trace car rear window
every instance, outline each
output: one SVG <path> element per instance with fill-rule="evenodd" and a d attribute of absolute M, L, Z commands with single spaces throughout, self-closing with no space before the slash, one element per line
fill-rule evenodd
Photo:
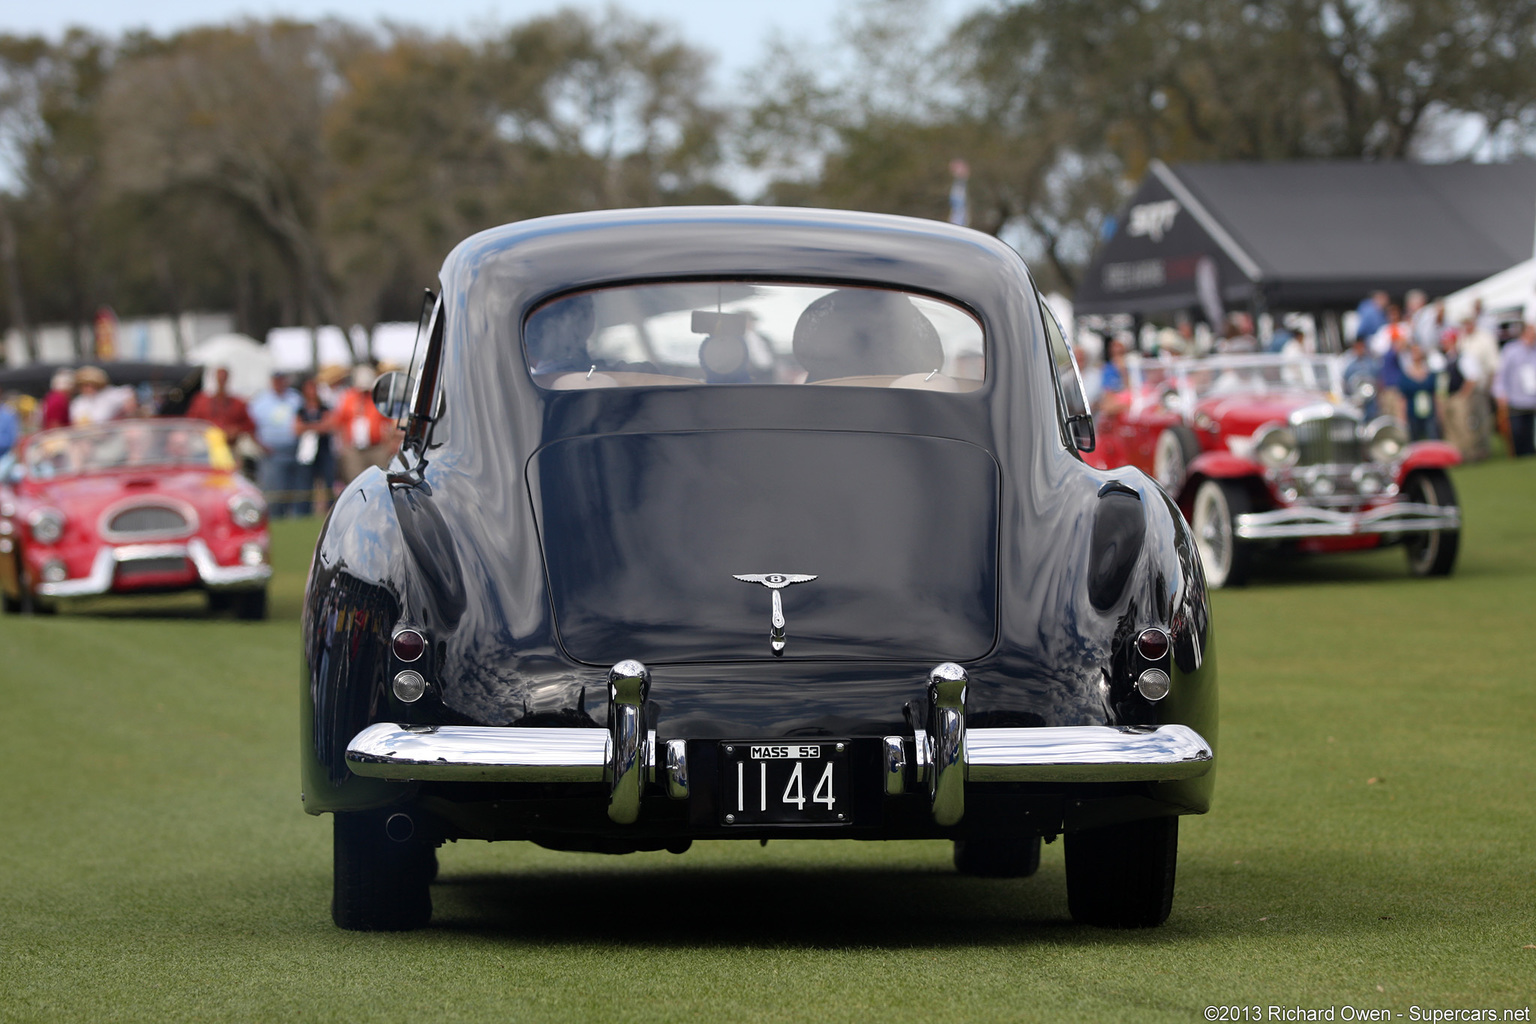
<path fill-rule="evenodd" d="M 563 296 L 539 306 L 524 322 L 524 353 L 535 383 L 550 390 L 714 384 L 771 384 L 909 388 L 963 393 L 980 387 L 985 377 L 985 340 L 979 320 L 957 305 L 927 296 L 885 288 L 821 286 L 795 283 L 724 281 L 606 288 Z"/>

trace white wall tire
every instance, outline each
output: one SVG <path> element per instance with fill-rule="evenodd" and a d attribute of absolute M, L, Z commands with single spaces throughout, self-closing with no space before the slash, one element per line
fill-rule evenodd
<path fill-rule="evenodd" d="M 1453 570 L 1459 547 L 1459 530 L 1449 530 L 1411 534 L 1404 537 L 1410 574 L 1419 578 L 1449 575 Z M 1449 508 L 1457 508 L 1457 498 L 1449 477 L 1442 469 L 1417 470 L 1407 478 L 1403 490 L 1403 497 L 1409 501 Z"/>
<path fill-rule="evenodd" d="M 1199 453 L 1199 443 L 1193 432 L 1183 425 L 1166 428 L 1159 436 L 1154 449 L 1153 472 L 1154 479 L 1171 495 L 1178 495 L 1186 480 L 1190 464 Z"/>
<path fill-rule="evenodd" d="M 1197 550 L 1200 555 L 1209 587 L 1213 589 L 1240 585 L 1246 581 L 1251 547 L 1236 536 L 1235 518 L 1251 510 L 1251 504 L 1247 493 L 1240 484 L 1218 480 L 1205 480 L 1197 490 L 1192 507 L 1191 526 Z"/>

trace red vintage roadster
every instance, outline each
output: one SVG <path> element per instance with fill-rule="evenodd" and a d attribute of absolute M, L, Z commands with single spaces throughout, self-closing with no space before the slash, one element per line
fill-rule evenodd
<path fill-rule="evenodd" d="M 1245 355 L 1131 364 L 1126 389 L 1107 397 L 1098 424 L 1098 447 L 1087 459 L 1100 467 L 1135 465 L 1152 475 L 1176 501 L 1191 523 L 1210 586 L 1240 585 L 1247 577 L 1255 550 L 1268 547 L 1297 552 L 1334 552 L 1403 543 L 1413 576 L 1447 575 L 1454 569 L 1461 514 L 1446 468 L 1461 461 L 1454 447 L 1438 441 L 1413 442 L 1389 416 L 1369 421 L 1345 396 L 1340 363 L 1326 356 Z"/>
<path fill-rule="evenodd" d="M 217 427 L 199 420 L 120 420 L 93 426 L 42 431 L 26 439 L 0 461 L 0 596 L 8 613 L 51 611 L 59 599 L 111 594 L 161 593 L 199 589 L 208 592 L 211 611 L 231 609 L 241 618 L 258 619 L 266 616 L 266 589 L 271 573 L 265 503 L 259 490 L 234 471 L 235 463 Z"/>

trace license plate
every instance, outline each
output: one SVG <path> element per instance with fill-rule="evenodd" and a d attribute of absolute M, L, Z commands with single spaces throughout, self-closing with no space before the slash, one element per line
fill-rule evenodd
<path fill-rule="evenodd" d="M 723 825 L 761 824 L 839 824 L 851 820 L 852 813 L 848 742 L 835 740 L 811 742 L 728 742 L 720 745 L 721 783 L 719 805 Z"/>

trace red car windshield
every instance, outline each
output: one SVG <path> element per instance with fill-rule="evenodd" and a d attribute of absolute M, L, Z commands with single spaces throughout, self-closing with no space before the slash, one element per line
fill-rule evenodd
<path fill-rule="evenodd" d="M 194 423 L 167 424 L 150 421 L 127 421 L 88 427 L 58 429 L 37 434 L 28 445 L 24 457 L 29 474 L 38 480 L 138 467 L 161 466 L 186 466 L 217 468 L 215 447 L 205 425 Z"/>

